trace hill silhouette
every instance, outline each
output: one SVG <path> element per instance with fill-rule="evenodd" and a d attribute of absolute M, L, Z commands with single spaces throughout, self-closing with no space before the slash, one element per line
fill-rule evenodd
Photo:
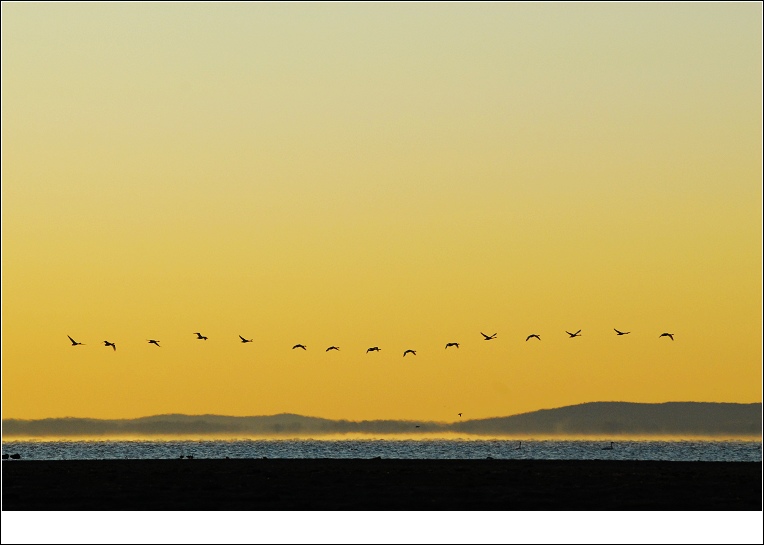
<path fill-rule="evenodd" d="M 460 421 L 454 423 L 399 420 L 334 420 L 290 414 L 240 417 L 231 416 L 167 414 L 132 419 L 112 420 L 81 418 L 54 418 L 35 420 L 3 419 L 3 437 L 88 437 L 111 436 L 153 437 L 160 436 L 233 436 L 238 437 L 295 436 L 315 436 L 345 434 L 392 435 L 397 434 L 462 434 L 490 436 L 718 436 L 762 437 L 762 404 L 679 402 L 652 404 L 621 402 L 593 402 L 552 409 L 546 409 L 511 416 Z"/>
<path fill-rule="evenodd" d="M 710 436 L 721 435 L 762 436 L 762 403 L 744 404 L 726 403 L 672 402 L 657 404 L 618 402 L 592 402 L 579 405 L 537 411 L 506 417 L 472 420 L 455 424 L 454 428 L 459 431 L 475 434 L 603 435 L 669 435 Z"/>

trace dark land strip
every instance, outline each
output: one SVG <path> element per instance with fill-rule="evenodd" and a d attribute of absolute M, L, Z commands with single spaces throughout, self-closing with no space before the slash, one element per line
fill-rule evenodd
<path fill-rule="evenodd" d="M 754 462 L 573 461 L 516 460 L 282 459 L 167 459 L 161 460 L 83 460 L 57 461 L 7 460 L 2 462 L 2 510 L 323 510 L 404 511 L 425 510 L 566 510 L 762 510 L 762 463 Z"/>

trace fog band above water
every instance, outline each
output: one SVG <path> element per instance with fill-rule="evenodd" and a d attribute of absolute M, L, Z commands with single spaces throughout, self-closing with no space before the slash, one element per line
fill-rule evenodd
<path fill-rule="evenodd" d="M 595 402 L 504 417 L 459 420 L 455 422 L 439 422 L 396 420 L 368 420 L 360 421 L 334 420 L 290 414 L 241 417 L 213 415 L 159 415 L 133 419 L 111 420 L 80 418 L 55 418 L 36 420 L 3 419 L 3 437 L 97 437 L 114 436 L 137 437 L 178 436 L 285 437 L 355 434 L 367 434 L 373 436 L 450 434 L 484 436 L 607 436 L 751 437 L 760 439 L 762 426 L 762 403 L 745 404 L 680 402 L 657 404 L 614 402 Z"/>

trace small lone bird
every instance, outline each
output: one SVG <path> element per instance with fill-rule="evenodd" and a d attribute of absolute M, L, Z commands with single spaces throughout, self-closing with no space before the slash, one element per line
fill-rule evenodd
<path fill-rule="evenodd" d="M 540 340 L 540 336 L 537 334 L 531 334 L 526 337 L 526 343 L 529 339 L 533 338 L 537 338 L 536 339 Z"/>
<path fill-rule="evenodd" d="M 673 335 L 675 334 L 669 333 L 663 333 L 658 337 L 665 337 L 663 336 L 669 337 L 672 341 L 674 340 Z"/>
<path fill-rule="evenodd" d="M 148 340 L 148 343 L 153 344 L 159 347 L 160 347 L 159 342 L 155 340 L 151 339 L 153 340 Z"/>
<path fill-rule="evenodd" d="M 301 344 L 297 344 L 293 346 L 292 349 L 301 348 L 304 350 L 306 350 L 306 347 L 303 345 Z"/>
<path fill-rule="evenodd" d="M 115 344 L 108 341 L 103 341 L 105 346 L 107 347 L 110 346 L 112 347 L 115 352 L 116 350 L 116 346 Z"/>
<path fill-rule="evenodd" d="M 462 413 L 460 413 L 462 412 L 458 413 L 458 415 L 461 419 L 462 416 Z"/>
<path fill-rule="evenodd" d="M 571 333 L 566 330 L 566 333 L 572 338 L 579 336 L 581 336 L 581 332 L 580 328 L 577 332 L 573 333 Z"/>
<path fill-rule="evenodd" d="M 403 357 L 410 353 L 416 356 L 416 351 L 411 349 L 407 349 L 403 354 Z"/>
<path fill-rule="evenodd" d="M 614 443 L 612 442 L 611 441 L 610 446 L 603 447 L 602 450 L 613 450 L 614 446 L 613 448 Z"/>
<path fill-rule="evenodd" d="M 374 351 L 378 351 L 382 350 L 380 348 L 375 346 L 376 347 L 371 347 L 367 349 L 366 353 L 368 353 Z"/>
<path fill-rule="evenodd" d="M 209 339 L 207 337 L 202 335 L 201 333 L 197 332 L 196 331 L 197 339 L 200 340 L 205 340 Z"/>
<path fill-rule="evenodd" d="M 457 348 L 459 348 L 459 343 L 453 342 L 449 342 L 451 343 L 447 343 L 445 347 L 446 349 L 452 346 L 454 346 Z"/>
<path fill-rule="evenodd" d="M 77 342 L 69 336 L 67 335 L 72 344 L 72 346 L 83 345 L 85 344 Z"/>
<path fill-rule="evenodd" d="M 240 335 L 239 336 L 240 338 L 242 343 L 254 342 L 253 341 L 252 339 L 246 339 Z"/>
<path fill-rule="evenodd" d="M 339 347 L 333 346 L 331 346 L 326 349 L 326 352 L 333 350 L 337 350 L 338 351 L 340 350 Z"/>
<path fill-rule="evenodd" d="M 622 332 L 614 328 L 614 330 L 619 336 L 621 335 L 625 335 L 631 333 L 629 332 Z"/>
<path fill-rule="evenodd" d="M 483 339 L 487 341 L 496 338 L 497 333 L 495 333 L 492 335 L 487 335 L 481 332 L 481 335 L 485 338 Z"/>

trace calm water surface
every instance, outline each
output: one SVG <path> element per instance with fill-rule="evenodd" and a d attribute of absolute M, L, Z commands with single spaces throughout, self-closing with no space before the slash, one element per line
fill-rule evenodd
<path fill-rule="evenodd" d="M 497 459 L 601 460 L 721 461 L 762 461 L 762 443 L 745 441 L 619 441 L 614 443 L 612 450 L 605 450 L 611 443 L 600 441 L 556 441 L 478 440 L 244 440 L 157 441 L 142 440 L 138 441 L 3 441 L 2 454 L 20 453 L 23 460 L 168 459 L 191 455 L 195 458 L 330 458 L 339 459 L 380 457 L 391 459 L 484 459 L 490 457 Z"/>

